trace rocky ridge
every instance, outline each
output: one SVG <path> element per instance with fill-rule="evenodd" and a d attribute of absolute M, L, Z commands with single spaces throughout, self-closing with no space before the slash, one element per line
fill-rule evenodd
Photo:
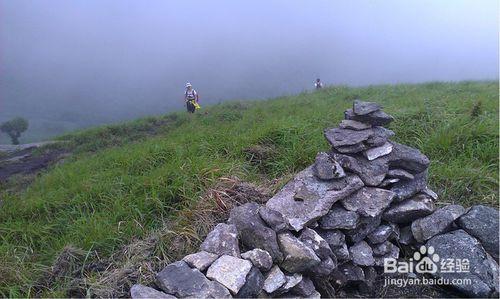
<path fill-rule="evenodd" d="M 455 279 L 470 279 L 471 284 L 449 285 L 459 296 L 482 297 L 498 296 L 499 210 L 483 206 L 474 206 L 468 209 L 458 205 L 449 205 L 436 209 L 437 194 L 427 187 L 429 159 L 418 150 L 389 140 L 395 133 L 383 127 L 392 121 L 393 117 L 382 111 L 382 107 L 376 103 L 355 101 L 352 108 L 345 112 L 345 118 L 337 128 L 325 129 L 324 136 L 332 146 L 330 152 L 318 154 L 314 164 L 300 172 L 264 205 L 248 203 L 232 209 L 228 222 L 218 224 L 201 245 L 199 252 L 188 255 L 183 260 L 170 264 L 157 275 L 154 288 L 141 285 L 132 286 L 131 298 L 182 298 L 186 297 L 207 298 L 232 297 L 330 297 L 356 293 L 372 297 L 373 284 L 389 274 L 384 273 L 384 262 L 388 260 L 406 261 L 401 254 L 402 249 L 420 250 L 438 268 L 425 274 L 436 278 Z M 441 261 L 451 260 L 467 261 L 467 271 L 454 272 L 444 271 Z"/>

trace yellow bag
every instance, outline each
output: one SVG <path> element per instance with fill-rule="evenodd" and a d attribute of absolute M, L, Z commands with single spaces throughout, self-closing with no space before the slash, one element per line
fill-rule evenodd
<path fill-rule="evenodd" d="M 197 102 L 193 102 L 195 103 L 193 104 L 195 108 L 196 109 L 200 109 L 201 107 Z"/>

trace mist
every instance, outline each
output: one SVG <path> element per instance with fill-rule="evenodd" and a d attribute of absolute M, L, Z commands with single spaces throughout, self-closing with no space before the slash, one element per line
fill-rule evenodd
<path fill-rule="evenodd" d="M 326 85 L 341 84 L 352 86 L 392 83 L 411 83 L 431 81 L 498 80 L 498 50 L 499 38 L 498 1 L 479 0 L 379 1 L 214 1 L 44 0 L 0 0 L 0 122 L 18 115 L 30 120 L 31 128 L 21 141 L 39 140 L 67 131 L 98 124 L 109 123 L 184 109 L 183 93 L 185 83 L 189 81 L 199 93 L 202 106 L 229 100 L 260 99 L 290 94 L 312 89 L 314 80 L 319 77 Z"/>

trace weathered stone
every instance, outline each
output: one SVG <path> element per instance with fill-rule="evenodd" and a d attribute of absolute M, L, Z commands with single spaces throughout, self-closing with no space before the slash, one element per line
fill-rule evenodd
<path fill-rule="evenodd" d="M 389 225 L 381 225 L 378 227 L 366 237 L 371 244 L 379 244 L 384 242 L 389 239 L 389 238 L 394 232 L 393 227 Z"/>
<path fill-rule="evenodd" d="M 433 199 L 435 202 L 438 198 L 438 194 L 429 188 L 427 187 L 421 191 L 423 193 L 427 195 Z"/>
<path fill-rule="evenodd" d="M 425 189 L 427 184 L 427 179 L 428 173 L 426 171 L 415 175 L 413 180 L 401 180 L 397 183 L 393 184 L 390 190 L 396 193 L 396 201 L 402 201 L 411 197 Z"/>
<path fill-rule="evenodd" d="M 291 289 L 291 292 L 296 295 L 302 297 L 307 297 L 311 295 L 315 292 L 315 287 L 312 281 L 312 280 L 305 276 L 303 276 L 301 281 Z"/>
<path fill-rule="evenodd" d="M 341 204 L 348 210 L 356 212 L 363 216 L 375 217 L 381 214 L 390 204 L 395 196 L 393 192 L 384 189 L 369 187 L 365 187 L 345 198 L 341 200 Z"/>
<path fill-rule="evenodd" d="M 182 260 L 187 263 L 190 267 L 195 268 L 196 268 L 201 271 L 203 271 L 207 269 L 218 257 L 218 255 L 204 251 L 201 251 L 196 253 L 185 256 Z"/>
<path fill-rule="evenodd" d="M 322 237 L 329 245 L 333 253 L 336 257 L 338 261 L 343 262 L 350 260 L 350 256 L 345 240 L 345 235 L 341 231 L 337 230 L 319 230 L 318 232 Z"/>
<path fill-rule="evenodd" d="M 272 258 L 268 252 L 264 250 L 257 248 L 250 251 L 244 252 L 246 253 L 241 254 L 241 257 L 247 260 L 251 261 L 254 266 L 263 271 L 267 271 L 271 268 L 273 263 Z"/>
<path fill-rule="evenodd" d="M 267 276 L 264 282 L 263 288 L 269 295 L 277 290 L 287 282 L 286 276 L 284 274 L 278 266 L 274 266 L 267 275 Z"/>
<path fill-rule="evenodd" d="M 282 268 L 291 273 L 302 272 L 311 268 L 319 264 L 320 260 L 319 258 L 310 247 L 305 244 L 295 237 L 290 233 L 280 233 L 278 236 L 278 240 L 281 250 L 285 257 L 281 265 Z"/>
<path fill-rule="evenodd" d="M 321 228 L 326 229 L 353 229 L 357 226 L 359 219 L 358 214 L 352 211 L 349 211 L 340 206 L 334 206 L 328 213 L 319 220 L 319 224 Z"/>
<path fill-rule="evenodd" d="M 363 143 L 359 143 L 354 145 L 340 146 L 336 147 L 335 150 L 341 153 L 346 154 L 352 154 L 359 153 L 367 149 L 369 147 Z"/>
<path fill-rule="evenodd" d="M 362 130 L 352 130 L 348 129 L 336 128 L 327 129 L 324 131 L 324 135 L 328 142 L 335 148 L 350 146 L 363 145 L 366 147 L 373 147 L 380 146 L 387 142 L 388 138 L 392 137 L 395 133 L 393 131 L 386 129 L 382 127 L 375 127 L 370 129 Z"/>
<path fill-rule="evenodd" d="M 317 177 L 322 180 L 330 180 L 345 177 L 345 172 L 337 161 L 331 159 L 329 155 L 325 152 L 321 152 L 317 154 L 313 168 L 313 171 L 316 176 Z"/>
<path fill-rule="evenodd" d="M 331 279 L 334 281 L 337 286 L 342 287 L 354 283 L 359 283 L 365 280 L 364 272 L 362 268 L 349 262 L 338 266 L 331 275 Z"/>
<path fill-rule="evenodd" d="M 219 283 L 208 280 L 198 269 L 192 269 L 184 261 L 179 261 L 168 265 L 160 272 L 156 275 L 156 285 L 166 293 L 179 297 L 215 298 L 221 297 L 225 298 L 230 297 L 229 291 L 221 285 Z"/>
<path fill-rule="evenodd" d="M 375 260 L 374 260 L 372 248 L 364 241 L 360 241 L 354 245 L 349 248 L 350 255 L 352 259 L 353 263 L 362 266 L 371 266 L 375 264 Z"/>
<path fill-rule="evenodd" d="M 259 204 L 252 202 L 236 207 L 231 210 L 228 222 L 236 226 L 241 241 L 247 248 L 252 249 L 259 248 L 265 250 L 270 254 L 274 261 L 281 261 L 283 257 L 279 249 L 276 236 L 276 232 L 272 229 L 266 226 L 266 225 L 259 215 Z"/>
<path fill-rule="evenodd" d="M 140 284 L 136 284 L 134 285 L 133 285 L 130 291 L 132 299 L 174 299 L 177 297 L 162 292 L 152 288 Z"/>
<path fill-rule="evenodd" d="M 308 228 L 304 228 L 299 236 L 299 240 L 303 242 L 303 243 L 311 248 L 320 259 L 325 259 L 333 255 L 333 253 L 327 241 L 322 238 L 315 230 Z"/>
<path fill-rule="evenodd" d="M 385 178 L 378 186 L 378 187 L 383 188 L 385 188 L 391 185 L 400 181 L 400 179 L 396 178 Z"/>
<path fill-rule="evenodd" d="M 240 298 L 249 298 L 256 297 L 262 289 L 264 284 L 264 277 L 260 271 L 256 267 L 252 267 L 247 275 L 245 284 L 241 288 L 235 297 Z"/>
<path fill-rule="evenodd" d="M 391 246 L 390 249 L 390 251 L 384 255 L 379 257 L 375 257 L 375 265 L 381 267 L 383 267 L 386 259 L 392 259 L 397 260 L 399 257 L 400 250 L 399 249 L 397 246 Z"/>
<path fill-rule="evenodd" d="M 430 214 L 434 211 L 435 207 L 434 203 L 431 198 L 424 194 L 421 193 L 416 195 L 411 198 L 395 204 L 391 205 L 383 214 L 383 219 L 390 222 L 397 223 L 409 223 L 415 220 L 426 216 Z"/>
<path fill-rule="evenodd" d="M 388 241 L 385 241 L 385 242 L 378 244 L 374 245 L 372 249 L 373 251 L 373 256 L 376 257 L 380 257 L 385 255 L 391 252 L 394 249 L 392 249 L 395 245 Z"/>
<path fill-rule="evenodd" d="M 233 294 L 237 294 L 246 282 L 246 278 L 252 267 L 252 265 L 249 261 L 232 256 L 228 255 L 223 255 L 212 264 L 208 269 L 207 273 L 207 277 L 218 282 L 227 288 Z"/>
<path fill-rule="evenodd" d="M 301 282 L 303 278 L 302 274 L 298 273 L 294 273 L 293 275 L 285 275 L 286 279 L 286 283 L 278 289 L 275 293 L 278 294 L 282 294 L 287 292 L 290 291 L 290 290 Z"/>
<path fill-rule="evenodd" d="M 486 251 L 498 261 L 499 255 L 499 213 L 497 209 L 481 205 L 474 205 L 463 215 L 457 219 L 456 223 L 469 234 L 479 240 Z"/>
<path fill-rule="evenodd" d="M 381 217 L 380 215 L 376 217 L 360 217 L 360 220 L 357 227 L 354 229 L 345 231 L 345 234 L 352 243 L 357 243 L 362 240 L 366 238 L 369 234 L 379 226 L 381 222 Z"/>
<path fill-rule="evenodd" d="M 356 130 L 363 130 L 368 129 L 372 127 L 370 124 L 367 124 L 360 122 L 352 120 L 342 120 L 340 124 L 339 123 L 339 128 L 345 129 Z"/>
<path fill-rule="evenodd" d="M 387 142 L 382 145 L 377 147 L 370 148 L 363 152 L 363 155 L 370 161 L 374 160 L 380 157 L 390 154 L 392 151 L 392 144 L 388 142 Z"/>
<path fill-rule="evenodd" d="M 270 209 L 265 206 L 261 206 L 259 210 L 259 214 L 265 223 L 276 232 L 281 232 L 287 230 L 288 225 L 285 219 L 281 213 L 277 211 L 273 210 Z"/>
<path fill-rule="evenodd" d="M 223 254 L 231 255 L 236 257 L 240 257 L 240 252 L 238 242 L 237 234 L 237 230 L 235 226 L 222 223 L 219 223 L 207 236 L 204 242 L 200 245 L 200 250 L 219 255 L 225 255 Z"/>
<path fill-rule="evenodd" d="M 449 205 L 435 211 L 435 212 L 423 218 L 418 219 L 412 222 L 411 227 L 412 233 L 416 241 L 420 243 L 427 240 L 436 235 L 445 232 L 450 229 L 453 222 L 465 212 L 465 210 L 462 206 L 458 205 Z"/>
<path fill-rule="evenodd" d="M 388 166 L 387 159 L 384 157 L 371 161 L 369 161 L 364 157 L 360 155 L 352 156 L 337 153 L 333 153 L 334 158 L 343 168 L 356 174 L 360 177 L 364 184 L 368 186 L 377 186 L 384 180 L 385 176 L 388 171 Z"/>
<path fill-rule="evenodd" d="M 351 120 L 355 120 L 361 122 L 373 125 L 374 126 L 383 126 L 388 124 L 394 120 L 394 118 L 381 110 L 375 111 L 365 115 L 356 115 L 353 111 L 352 109 L 349 109 L 344 112 L 345 119 Z"/>
<path fill-rule="evenodd" d="M 467 279 L 471 280 L 471 284 L 454 284 L 450 286 L 471 297 L 490 297 L 495 291 L 498 292 L 498 265 L 485 251 L 478 241 L 462 230 L 457 230 L 441 235 L 435 236 L 427 242 L 427 248 L 432 247 L 441 260 L 453 259 L 453 261 L 460 260 L 467 260 L 469 263 L 469 270 L 460 272 L 456 271 L 446 273 L 438 267 L 437 272 L 431 275 L 451 281 L 454 279 L 460 279 L 463 281 Z"/>
<path fill-rule="evenodd" d="M 398 240 L 399 243 L 405 245 L 411 245 L 416 243 L 416 241 L 414 237 L 411 229 L 411 225 L 403 227 L 400 230 L 400 236 Z"/>
<path fill-rule="evenodd" d="M 322 259 L 320 263 L 308 271 L 312 276 L 328 276 L 337 266 L 337 260 L 336 258 L 333 254 L 330 258 L 330 256 L 324 259 Z"/>
<path fill-rule="evenodd" d="M 372 102 L 368 102 L 357 100 L 356 99 L 353 103 L 353 110 L 354 114 L 359 115 L 364 115 L 377 111 L 381 110 L 382 108 L 379 104 Z"/>
<path fill-rule="evenodd" d="M 395 133 L 391 130 L 387 129 L 383 127 L 374 127 L 371 129 L 373 133 L 364 143 L 369 147 L 377 147 L 382 146 L 387 143 L 389 138 L 395 135 Z M 392 150 L 392 144 L 391 146 L 391 152 Z"/>
<path fill-rule="evenodd" d="M 406 170 L 414 174 L 420 173 L 426 170 L 430 164 L 430 160 L 423 154 L 417 149 L 404 145 L 394 142 L 390 142 L 393 144 L 393 148 L 392 152 L 388 156 L 390 168 L 401 168 Z"/>
<path fill-rule="evenodd" d="M 350 175 L 341 179 L 329 181 L 322 181 L 316 178 L 312 171 L 312 167 L 309 167 L 296 175 L 294 179 L 285 185 L 281 191 L 280 191 L 267 202 L 266 206 L 271 209 L 280 212 L 294 230 L 299 231 L 305 226 L 312 223 L 324 215 L 327 214 L 333 204 L 340 199 L 349 195 L 363 186 L 362 182 L 357 175 Z M 297 190 L 303 186 L 307 186 L 311 193 L 318 194 L 316 199 L 303 201 L 295 199 L 295 194 Z"/>
<path fill-rule="evenodd" d="M 395 178 L 407 180 L 412 180 L 414 179 L 414 175 L 410 173 L 403 169 L 390 169 L 387 174 L 387 177 L 391 178 Z"/>

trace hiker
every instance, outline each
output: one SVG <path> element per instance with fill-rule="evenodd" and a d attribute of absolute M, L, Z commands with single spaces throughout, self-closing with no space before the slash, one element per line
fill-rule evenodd
<path fill-rule="evenodd" d="M 316 79 L 315 86 L 316 89 L 320 89 L 324 86 L 323 85 L 320 79 L 318 79 L 320 78 Z"/>
<path fill-rule="evenodd" d="M 199 99 L 197 92 L 192 87 L 191 83 L 187 82 L 186 85 L 185 97 L 184 98 L 185 100 L 188 113 L 194 113 L 196 109 L 200 107 L 198 103 Z"/>

